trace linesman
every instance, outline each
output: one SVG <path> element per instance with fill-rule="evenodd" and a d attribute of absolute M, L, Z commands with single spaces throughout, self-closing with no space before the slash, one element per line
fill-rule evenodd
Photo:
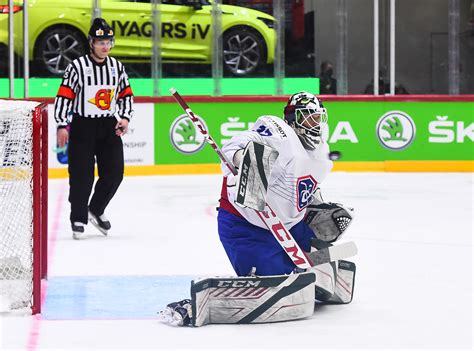
<path fill-rule="evenodd" d="M 116 192 L 123 178 L 124 162 L 122 136 L 127 133 L 129 122 L 133 114 L 133 94 L 123 64 L 108 54 L 114 45 L 114 34 L 112 29 L 103 18 L 95 18 L 89 32 L 90 53 L 80 57 L 71 62 L 66 70 L 55 100 L 55 119 L 57 123 L 57 140 L 58 148 L 68 147 L 69 177 L 69 201 L 71 205 L 70 219 L 74 239 L 82 239 L 86 236 L 84 229 L 89 220 L 104 236 L 112 226 L 104 214 L 105 209 Z M 94 181 L 94 167 L 96 160 L 99 177 L 95 185 L 93 194 L 89 201 Z"/>

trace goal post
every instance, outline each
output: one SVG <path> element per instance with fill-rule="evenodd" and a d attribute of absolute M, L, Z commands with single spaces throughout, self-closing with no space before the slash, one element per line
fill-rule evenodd
<path fill-rule="evenodd" d="M 46 105 L 40 102 L 16 100 L 0 100 L 0 312 L 30 308 L 33 314 L 41 313 L 41 280 L 47 276 L 47 227 L 48 187 L 48 118 Z"/>
<path fill-rule="evenodd" d="M 33 212 L 33 295 L 32 314 L 36 314 L 41 312 L 41 280 L 47 277 L 48 247 L 48 223 L 47 219 L 48 207 L 48 112 L 46 104 L 41 104 L 33 110 Z"/>

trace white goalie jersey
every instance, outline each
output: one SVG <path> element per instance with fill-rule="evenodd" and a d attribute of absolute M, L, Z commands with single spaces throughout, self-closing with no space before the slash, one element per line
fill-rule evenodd
<path fill-rule="evenodd" d="M 303 146 L 293 129 L 280 118 L 273 116 L 260 116 L 251 130 L 241 133 L 233 138 L 223 146 L 222 150 L 228 159 L 232 160 L 235 152 L 246 147 L 251 140 L 276 149 L 280 153 L 274 164 L 268 181 L 267 202 L 277 214 L 286 227 L 290 229 L 304 218 L 306 207 L 311 203 L 313 194 L 324 180 L 332 168 L 333 162 L 329 160 L 329 145 L 324 141 L 314 150 L 306 150 Z M 261 220 L 255 211 L 249 208 L 243 208 L 239 206 L 234 206 L 237 211 L 249 222 L 259 227 L 267 228 Z M 234 204 L 237 190 L 235 186 L 227 186 L 227 194 L 229 202 Z M 234 184 L 234 177 L 225 165 L 221 164 L 224 176 L 228 178 L 227 185 Z"/>

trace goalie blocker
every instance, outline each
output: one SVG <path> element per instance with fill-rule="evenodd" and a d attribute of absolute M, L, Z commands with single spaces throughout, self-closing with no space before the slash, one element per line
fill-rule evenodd
<path fill-rule="evenodd" d="M 236 181 L 236 185 L 238 190 L 235 203 L 242 207 L 247 207 L 262 212 L 265 208 L 266 197 L 268 186 L 268 180 L 270 176 L 272 168 L 279 153 L 274 149 L 266 145 L 255 142 L 249 142 L 243 151 L 238 151 L 234 157 L 234 162 L 238 167 L 239 170 Z"/>

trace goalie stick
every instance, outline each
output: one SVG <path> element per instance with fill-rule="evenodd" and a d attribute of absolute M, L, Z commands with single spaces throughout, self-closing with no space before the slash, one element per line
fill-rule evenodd
<path fill-rule="evenodd" d="M 316 265 L 329 262 L 328 260 L 337 260 L 357 254 L 357 249 L 354 243 L 352 242 L 336 246 L 331 246 L 332 250 L 322 250 L 321 253 L 316 255 L 317 251 L 310 254 L 314 257 L 311 258 L 302 250 L 294 239 L 290 232 L 286 229 L 284 225 L 270 206 L 266 203 L 263 211 L 255 211 L 278 242 L 282 247 L 289 257 L 298 268 L 307 269 L 315 265 L 313 259 L 317 261 Z M 200 133 L 204 136 L 206 142 L 210 144 L 223 162 L 233 175 L 237 175 L 237 171 L 235 167 L 229 159 L 225 155 L 218 146 L 200 121 L 195 115 L 174 87 L 169 90 L 177 102 L 186 113 Z"/>
<path fill-rule="evenodd" d="M 318 249 L 319 250 L 306 254 L 311 260 L 314 266 L 344 259 L 357 255 L 357 248 L 354 242 L 348 242 L 340 244 Z"/>

